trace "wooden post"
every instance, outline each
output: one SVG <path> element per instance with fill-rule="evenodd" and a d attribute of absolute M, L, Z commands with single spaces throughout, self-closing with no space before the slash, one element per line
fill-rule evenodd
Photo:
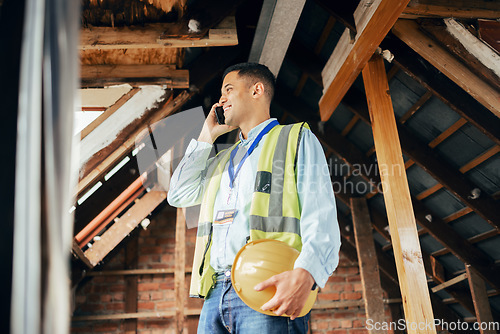
<path fill-rule="evenodd" d="M 389 92 L 389 88 L 383 60 L 380 55 L 375 54 L 362 71 L 372 126 L 374 140 L 381 178 L 395 259 L 401 291 L 405 316 L 408 323 L 408 334 L 436 333 L 432 308 L 425 273 L 416 225 L 401 148 L 398 136 L 395 117 Z"/>
<path fill-rule="evenodd" d="M 470 265 L 466 265 L 466 271 L 472 296 L 477 322 L 481 325 L 486 326 L 487 323 L 493 323 L 494 320 L 492 314 L 484 281 L 475 271 Z M 497 333 L 494 329 L 480 329 L 480 334 L 492 334 Z"/>
<path fill-rule="evenodd" d="M 386 321 L 384 309 L 383 292 L 381 287 L 379 270 L 372 230 L 372 226 L 367 203 L 365 198 L 351 198 L 350 200 L 353 219 L 354 231 L 359 266 L 361 276 L 364 300 L 366 315 L 366 319 L 371 321 L 375 324 L 380 324 Z M 387 333 L 386 330 L 378 329 L 372 329 L 368 331 L 371 334 L 378 334 Z"/>
<path fill-rule="evenodd" d="M 135 275 L 125 276 L 126 291 L 125 289 L 125 313 L 133 313 L 137 312 L 138 290 L 138 277 Z M 125 249 L 125 270 L 133 269 L 137 269 L 138 241 L 138 235 L 131 237 Z M 137 319 L 125 319 L 124 325 L 125 333 L 128 334 L 137 333 Z"/>
<path fill-rule="evenodd" d="M 176 241 L 175 248 L 175 261 L 174 284 L 176 303 L 176 333 L 183 333 L 185 321 L 185 316 L 184 312 L 186 291 L 185 290 L 185 278 L 186 246 L 186 238 L 185 234 L 186 230 L 186 225 L 185 216 L 182 208 L 177 208 L 176 231 L 175 237 Z"/>

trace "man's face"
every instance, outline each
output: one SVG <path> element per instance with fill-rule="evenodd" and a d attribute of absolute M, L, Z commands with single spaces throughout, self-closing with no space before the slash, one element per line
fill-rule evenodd
<path fill-rule="evenodd" d="M 219 101 L 223 106 L 225 119 L 225 124 L 233 126 L 239 126 L 251 110 L 249 107 L 252 101 L 252 88 L 244 77 L 239 76 L 237 72 L 234 71 L 227 74 L 224 79 L 221 90 L 221 97 Z"/>

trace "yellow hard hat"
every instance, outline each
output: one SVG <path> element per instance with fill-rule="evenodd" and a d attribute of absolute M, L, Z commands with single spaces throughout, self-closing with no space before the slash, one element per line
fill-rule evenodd
<path fill-rule="evenodd" d="M 294 263 L 299 255 L 299 251 L 279 240 L 263 239 L 259 239 L 248 243 L 240 249 L 235 258 L 231 272 L 231 281 L 236 292 L 243 302 L 253 309 L 261 313 L 276 316 L 272 311 L 264 311 L 260 308 L 275 295 L 276 289 L 273 285 L 261 291 L 254 290 L 254 286 L 266 280 L 275 275 L 294 269 Z M 317 297 L 318 289 L 312 290 L 299 316 L 301 317 L 307 314 L 311 309 Z"/>

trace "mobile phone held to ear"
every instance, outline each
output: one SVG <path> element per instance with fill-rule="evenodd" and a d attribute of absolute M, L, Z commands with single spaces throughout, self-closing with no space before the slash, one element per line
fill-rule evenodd
<path fill-rule="evenodd" d="M 215 109 L 215 113 L 217 121 L 217 123 L 221 125 L 225 124 L 225 120 L 223 107 L 216 107 Z"/>

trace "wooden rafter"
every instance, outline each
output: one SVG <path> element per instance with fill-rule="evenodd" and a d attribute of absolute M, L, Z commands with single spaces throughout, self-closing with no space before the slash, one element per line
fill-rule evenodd
<path fill-rule="evenodd" d="M 234 17 L 229 17 L 217 26 L 209 31 L 208 36 L 194 40 L 183 40 L 175 38 L 159 38 L 171 25 L 167 23 L 152 23 L 141 26 L 115 27 L 92 27 L 82 29 L 80 35 L 80 44 L 79 48 L 82 50 L 110 50 L 114 49 L 175 48 L 218 46 L 229 46 L 238 44 L 236 29 L 236 25 Z"/>
<path fill-rule="evenodd" d="M 351 32 L 346 28 L 332 54 L 322 73 L 324 85 L 324 93 L 319 103 L 321 118 L 324 121 L 328 120 L 354 81 L 377 48 L 410 0 L 379 0 L 373 1 L 361 0 L 354 14 L 354 19 L 356 23 L 357 31 L 353 44 L 351 41 Z"/>
<path fill-rule="evenodd" d="M 494 322 L 490 305 L 484 281 L 479 276 L 470 265 L 466 265 L 466 274 L 468 278 L 475 310 L 476 317 L 477 323 L 493 324 Z M 480 331 L 481 334 L 494 334 L 498 332 L 495 329 L 491 328 L 486 328 L 488 329 L 481 328 Z"/>
<path fill-rule="evenodd" d="M 462 64 L 437 43 L 420 31 L 417 23 L 410 20 L 398 20 L 392 30 L 394 34 L 435 67 L 472 96 L 498 117 L 500 117 L 500 93 L 485 82 Z"/>
<path fill-rule="evenodd" d="M 257 26 L 255 35 L 249 57 L 249 61 L 265 64 L 277 77 L 300 16 L 306 0 L 264 0 L 264 2 Z"/>
<path fill-rule="evenodd" d="M 124 140 L 119 142 L 116 148 L 112 150 L 109 154 L 103 157 L 96 157 L 100 159 L 98 163 L 78 182 L 77 193 L 80 193 L 87 189 L 92 185 L 113 167 L 120 160 L 134 148 L 136 137 L 144 128 L 140 127 L 125 137 Z M 162 108 L 149 119 L 149 123 L 153 123 L 177 111 L 189 100 L 193 93 L 189 93 L 184 91 Z"/>
<path fill-rule="evenodd" d="M 404 10 L 401 16 L 403 18 L 432 17 L 436 17 L 475 18 L 482 18 L 497 19 L 500 15 L 500 7 L 497 1 L 481 0 L 468 1 L 466 0 L 412 0 Z"/>
<path fill-rule="evenodd" d="M 122 84 L 127 83 L 135 86 L 149 84 L 166 85 L 168 89 L 177 88 L 189 88 L 189 70 L 183 70 L 173 69 L 168 65 L 84 65 L 81 69 L 81 87 L 98 87 Z"/>
<path fill-rule="evenodd" d="M 443 74 L 433 68 L 431 64 L 411 49 L 405 44 L 393 38 L 384 40 L 382 47 L 390 50 L 395 56 L 393 62 L 399 66 L 411 77 L 441 100 L 453 110 L 475 126 L 498 145 L 500 145 L 500 119 L 493 114 L 470 95 L 465 93 L 460 87 Z"/>

